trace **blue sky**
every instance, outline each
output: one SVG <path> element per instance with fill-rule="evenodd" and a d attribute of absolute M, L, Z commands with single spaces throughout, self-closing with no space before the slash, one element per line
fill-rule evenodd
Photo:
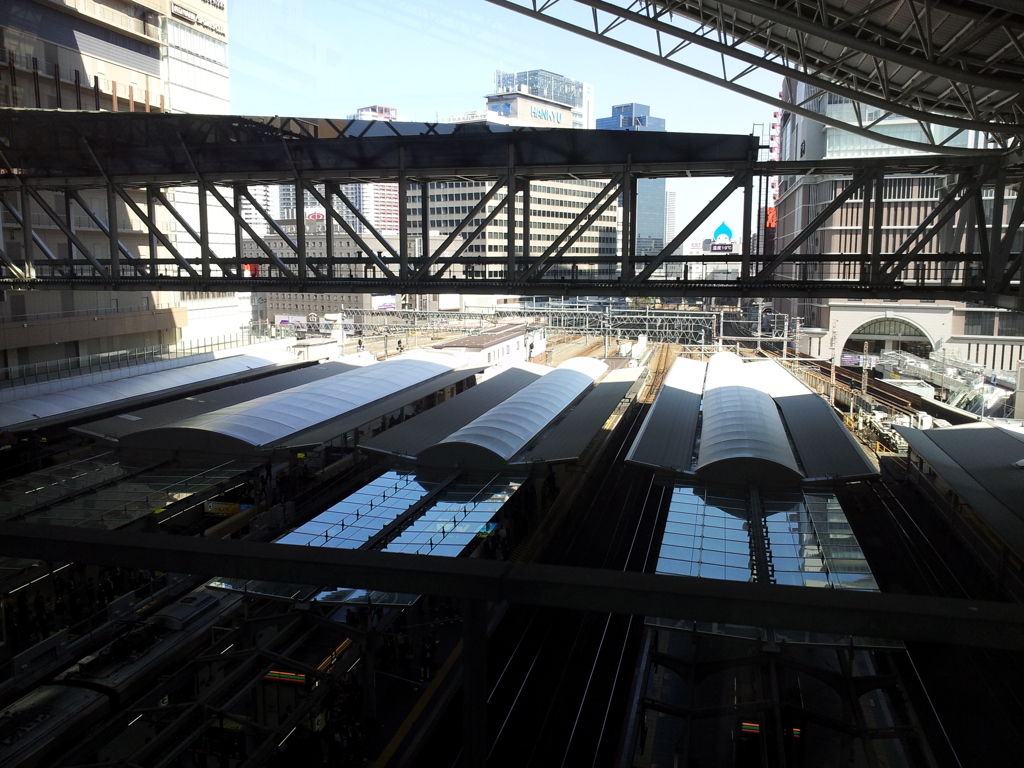
<path fill-rule="evenodd" d="M 343 117 L 364 105 L 381 104 L 398 108 L 401 120 L 419 121 L 442 119 L 483 107 L 496 70 L 546 69 L 593 84 L 598 117 L 610 115 L 611 105 L 634 101 L 651 105 L 652 114 L 666 119 L 669 131 L 749 134 L 755 123 L 770 123 L 773 108 L 669 69 L 480 0 L 234 0 L 228 0 L 233 113 L 309 117 Z M 679 218 L 700 209 L 717 191 L 717 183 L 669 180 L 669 188 L 677 190 Z M 779 76 L 756 73 L 742 80 L 747 86 L 775 95 L 782 85 Z M 682 60 L 691 66 L 720 71 L 720 61 L 708 52 L 696 51 Z M 740 203 L 734 195 L 714 217 L 738 224 Z"/>

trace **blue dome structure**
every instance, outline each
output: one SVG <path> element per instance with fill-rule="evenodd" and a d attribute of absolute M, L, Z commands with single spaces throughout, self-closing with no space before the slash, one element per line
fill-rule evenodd
<path fill-rule="evenodd" d="M 722 224 L 714 231 L 713 239 L 718 240 L 722 238 L 732 242 L 733 237 L 733 233 L 723 220 Z"/>

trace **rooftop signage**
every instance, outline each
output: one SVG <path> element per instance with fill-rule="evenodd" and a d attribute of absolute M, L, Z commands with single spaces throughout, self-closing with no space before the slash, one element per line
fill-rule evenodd
<path fill-rule="evenodd" d="M 531 117 L 558 123 L 562 123 L 563 119 L 562 113 L 555 110 L 533 106 L 531 106 L 530 111 Z"/>

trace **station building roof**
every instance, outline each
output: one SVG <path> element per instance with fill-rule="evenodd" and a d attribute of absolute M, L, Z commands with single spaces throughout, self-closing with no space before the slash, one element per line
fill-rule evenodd
<path fill-rule="evenodd" d="M 906 440 L 913 452 L 917 453 L 936 473 L 1018 557 L 1024 557 L 1024 471 L 1017 463 L 1024 460 L 1024 433 L 985 422 L 925 430 L 896 426 L 896 431 Z"/>
<path fill-rule="evenodd" d="M 706 366 L 698 361 L 681 360 L 674 364 L 626 460 L 675 476 L 694 476 L 708 482 L 742 485 L 790 486 L 805 482 L 829 482 L 874 476 L 876 472 L 829 406 L 776 362 L 768 360 L 746 362 L 730 352 L 717 353 Z"/>
<path fill-rule="evenodd" d="M 17 430 L 38 427 L 100 411 L 103 406 L 137 404 L 155 395 L 163 395 L 207 384 L 283 362 L 282 356 L 270 351 L 266 354 L 244 354 L 102 382 L 64 390 L 37 394 L 0 403 L 0 429 Z M 289 354 L 288 359 L 295 361 Z"/>
<path fill-rule="evenodd" d="M 479 333 L 449 340 L 432 346 L 437 349 L 486 349 L 497 344 L 522 337 L 526 331 L 526 324 L 503 324 Z"/>
<path fill-rule="evenodd" d="M 580 357 L 568 360 L 482 415 L 417 456 L 418 461 L 423 465 L 469 468 L 494 468 L 503 466 L 520 451 L 585 391 L 608 369 L 606 364 L 593 358 Z"/>
<path fill-rule="evenodd" d="M 375 402 L 451 373 L 465 362 L 462 357 L 443 353 L 412 351 L 398 358 L 343 372 L 337 375 L 183 420 L 172 425 L 137 432 L 124 439 L 125 446 L 141 448 L 156 446 L 166 449 L 201 449 L 208 452 L 247 453 L 267 451 L 306 431 L 358 411 Z M 363 423 L 373 417 L 368 416 L 359 423 Z"/>

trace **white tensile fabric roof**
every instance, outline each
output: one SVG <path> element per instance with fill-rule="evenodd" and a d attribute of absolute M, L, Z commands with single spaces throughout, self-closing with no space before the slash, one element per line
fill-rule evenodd
<path fill-rule="evenodd" d="M 607 370 L 607 365 L 598 359 L 581 357 L 568 360 L 479 417 L 419 455 L 429 461 L 455 452 L 451 450 L 455 445 L 470 446 L 487 451 L 505 461 L 509 460 L 521 450 L 599 377 Z"/>
<path fill-rule="evenodd" d="M 749 366 L 733 353 L 722 352 L 713 356 L 709 362 L 704 393 L 702 434 L 696 469 L 698 475 L 719 474 L 725 467 L 715 468 L 720 462 L 729 462 L 750 472 L 753 477 L 761 477 L 774 466 L 800 477 L 800 472 L 775 401 L 762 387 L 756 375 L 757 366 Z"/>
<path fill-rule="evenodd" d="M 169 429 L 193 430 L 202 433 L 213 433 L 257 447 L 272 444 L 395 393 L 458 368 L 465 361 L 463 356 L 414 351 L 395 359 L 373 364 L 319 381 L 313 382 L 179 422 Z"/>

